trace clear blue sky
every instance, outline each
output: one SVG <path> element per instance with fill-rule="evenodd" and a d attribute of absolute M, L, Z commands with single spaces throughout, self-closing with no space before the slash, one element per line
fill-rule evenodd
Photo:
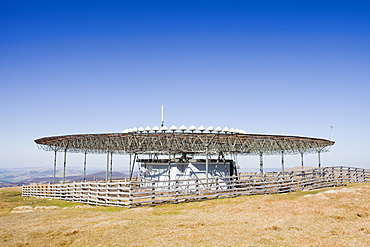
<path fill-rule="evenodd" d="M 160 107 L 165 104 L 165 119 L 167 125 L 225 126 L 243 129 L 250 133 L 285 134 L 330 138 L 330 125 L 334 126 L 332 136 L 336 143 L 322 158 L 323 165 L 344 165 L 370 168 L 370 1 L 133 1 L 13 1 L 1 0 L 0 5 L 0 132 L 0 167 L 52 166 L 53 154 L 38 150 L 33 140 L 45 136 L 81 133 L 121 132 L 124 128 L 160 125 Z M 105 166 L 105 156 L 90 156 L 90 164 Z M 71 155 L 69 165 L 82 165 L 82 155 Z M 280 157 L 269 157 L 266 166 L 279 167 Z M 253 157 L 241 166 L 258 167 L 258 157 Z M 299 157 L 287 158 L 287 166 L 299 165 Z M 308 165 L 315 165 L 318 158 L 314 155 L 307 155 Z M 118 162 L 125 163 L 121 156 Z"/>

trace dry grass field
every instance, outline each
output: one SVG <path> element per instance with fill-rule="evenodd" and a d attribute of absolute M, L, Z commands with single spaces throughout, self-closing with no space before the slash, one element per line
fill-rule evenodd
<path fill-rule="evenodd" d="M 109 207 L 91 206 L 54 200 L 21 197 L 20 188 L 0 188 L 0 246 L 7 246 L 370 246 L 370 184 L 352 184 L 345 187 L 329 188 L 320 190 L 277 195 L 246 196 L 242 197 L 195 202 L 128 209 Z"/>

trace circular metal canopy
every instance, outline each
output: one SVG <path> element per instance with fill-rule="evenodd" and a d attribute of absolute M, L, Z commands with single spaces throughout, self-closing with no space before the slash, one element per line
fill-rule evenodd
<path fill-rule="evenodd" d="M 172 133 L 167 132 L 143 133 L 118 133 L 96 134 L 82 134 L 46 137 L 35 140 L 40 149 L 48 151 L 62 151 L 82 153 L 106 153 L 107 151 L 119 154 L 128 154 L 132 153 L 145 154 L 205 154 L 203 153 L 214 154 L 220 153 L 229 154 L 256 155 L 265 154 L 286 154 L 309 153 L 326 152 L 335 142 L 323 139 L 306 137 L 277 135 L 249 134 L 233 133 L 234 134 L 220 133 L 186 133 L 182 132 L 178 133 L 173 131 Z"/>

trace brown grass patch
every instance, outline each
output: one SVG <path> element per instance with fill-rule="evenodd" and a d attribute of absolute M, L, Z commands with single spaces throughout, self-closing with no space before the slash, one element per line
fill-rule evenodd
<path fill-rule="evenodd" d="M 370 246 L 370 184 L 356 184 L 345 187 L 331 188 L 318 191 L 293 193 L 280 195 L 250 196 L 196 202 L 129 209 L 84 206 L 80 204 L 20 197 L 19 188 L 15 189 L 4 188 L 0 190 L 0 205 L 4 207 L 0 213 L 0 246 L 153 246 Z M 25 212 L 19 213 L 10 213 L 17 210 Z"/>

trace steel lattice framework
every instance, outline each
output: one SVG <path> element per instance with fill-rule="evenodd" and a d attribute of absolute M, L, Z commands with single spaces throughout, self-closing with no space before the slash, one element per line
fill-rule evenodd
<path fill-rule="evenodd" d="M 299 154 L 327 152 L 334 143 L 333 141 L 323 139 L 306 137 L 294 136 L 251 134 L 209 133 L 160 132 L 151 133 L 119 133 L 97 134 L 82 134 L 47 137 L 35 140 L 40 149 L 48 151 L 63 151 L 79 153 L 105 153 L 109 152 L 119 154 L 195 154 L 214 154 L 221 153 L 226 154 L 259 155 L 264 154 L 271 155 L 284 153 L 285 154 Z"/>

